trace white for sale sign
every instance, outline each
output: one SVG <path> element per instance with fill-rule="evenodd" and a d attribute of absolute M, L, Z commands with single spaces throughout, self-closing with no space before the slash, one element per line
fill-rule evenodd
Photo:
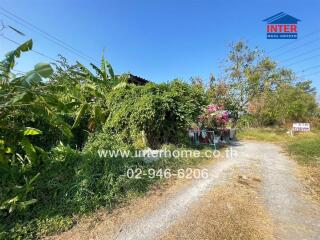
<path fill-rule="evenodd" d="M 293 123 L 293 131 L 297 131 L 302 132 L 310 131 L 310 123 Z"/>

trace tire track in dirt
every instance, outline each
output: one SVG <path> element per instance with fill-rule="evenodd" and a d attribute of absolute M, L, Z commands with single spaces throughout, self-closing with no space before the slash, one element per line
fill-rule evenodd
<path fill-rule="evenodd" d="M 296 174 L 297 168 L 297 164 L 282 153 L 280 148 L 273 144 L 263 144 L 263 157 L 261 160 L 261 165 L 263 180 L 263 194 L 266 205 L 272 216 L 274 222 L 277 227 L 276 232 L 276 236 L 278 239 L 299 240 L 304 239 L 313 240 L 320 239 L 320 211 L 319 206 L 309 200 L 305 196 L 303 186 Z"/>
<path fill-rule="evenodd" d="M 187 214 L 189 208 L 193 203 L 197 202 L 202 195 L 210 191 L 213 187 L 226 182 L 230 173 L 230 168 L 241 165 L 245 163 L 245 159 L 240 160 L 238 158 L 231 158 L 225 159 L 216 163 L 208 169 L 209 173 L 209 177 L 205 179 L 194 180 L 192 184 L 185 187 L 178 192 L 170 199 L 169 199 L 156 209 L 153 212 L 153 213 L 138 220 L 137 221 L 123 227 L 117 236 L 114 236 L 113 239 L 120 240 L 132 240 L 130 239 L 138 240 L 153 239 L 165 232 L 177 219 L 182 217 Z"/>
<path fill-rule="evenodd" d="M 306 239 L 311 240 L 320 239 L 320 207 L 309 200 L 305 197 L 303 184 L 297 176 L 296 171 L 298 167 L 296 163 L 283 153 L 280 147 L 274 144 L 262 142 L 254 142 L 249 141 L 237 143 L 232 147 L 237 151 L 238 156 L 234 158 L 228 158 L 222 159 L 213 163 L 208 167 L 209 175 L 208 179 L 189 180 L 180 187 L 160 198 L 160 201 L 155 201 L 154 197 L 146 197 L 146 201 L 150 207 L 147 212 L 145 207 L 141 206 L 139 216 L 132 216 L 136 210 L 132 210 L 127 213 L 128 218 L 119 217 L 111 215 L 117 219 L 111 221 L 111 219 L 102 224 L 97 228 L 95 227 L 82 234 L 75 230 L 78 234 L 72 235 L 66 238 L 58 236 L 58 239 L 97 239 L 120 240 L 159 239 L 167 233 L 178 224 L 179 220 L 184 220 L 190 218 L 190 209 L 195 209 L 205 196 L 232 183 L 233 177 L 242 172 L 252 176 L 261 176 L 261 181 L 259 189 L 257 193 L 261 202 L 261 208 L 268 211 L 267 215 L 271 217 L 275 227 L 273 230 L 273 237 L 277 239 L 288 240 Z M 181 231 L 190 232 L 190 228 L 187 227 Z M 122 212 L 126 212 L 129 209 L 125 207 Z M 212 219 L 216 222 L 220 219 Z M 233 194 L 237 194 L 236 190 Z"/>
<path fill-rule="evenodd" d="M 228 178 L 233 174 L 235 168 L 246 168 L 249 164 L 253 164 L 257 166 L 257 171 L 263 176 L 262 185 L 262 196 L 264 200 L 265 206 L 270 213 L 276 226 L 275 233 L 275 238 L 280 239 L 288 239 L 292 240 L 299 239 L 320 239 L 320 212 L 319 207 L 305 198 L 302 184 L 295 174 L 297 168 L 296 163 L 283 154 L 280 147 L 270 143 L 256 142 L 243 142 L 234 147 L 238 153 L 237 158 L 229 159 L 225 159 L 214 164 L 209 170 L 209 178 L 194 181 L 193 184 L 187 186 L 162 205 L 153 211 L 153 213 L 140 219 L 133 223 L 125 226 L 114 239 L 120 240 L 129 239 L 156 239 L 159 235 L 163 233 L 180 218 L 187 217 L 188 209 L 200 199 L 202 195 L 211 191 L 214 187 L 228 182 Z"/>

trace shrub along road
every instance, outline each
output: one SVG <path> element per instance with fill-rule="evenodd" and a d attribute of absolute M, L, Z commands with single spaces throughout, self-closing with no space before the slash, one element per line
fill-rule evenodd
<path fill-rule="evenodd" d="M 320 235 L 320 207 L 305 196 L 303 184 L 297 174 L 297 164 L 283 153 L 280 147 L 270 143 L 244 141 L 234 146 L 239 155 L 235 158 L 222 159 L 213 163 L 209 168 L 209 178 L 191 181 L 184 184 L 172 193 L 157 197 L 162 200 L 154 201 L 154 197 L 149 197 L 149 209 L 143 214 L 133 218 L 134 210 L 127 211 L 126 216 L 131 215 L 129 219 L 124 217 L 110 229 L 109 223 L 102 222 L 88 232 L 88 227 L 80 233 L 76 228 L 72 230 L 73 234 L 68 233 L 58 236 L 58 239 L 70 238 L 79 239 L 176 239 L 182 238 L 187 239 L 233 239 L 243 235 L 243 239 L 317 239 Z M 115 219 L 120 217 L 116 214 Z"/>

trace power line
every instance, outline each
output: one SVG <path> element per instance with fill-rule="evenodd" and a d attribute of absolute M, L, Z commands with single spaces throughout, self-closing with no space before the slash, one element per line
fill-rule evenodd
<path fill-rule="evenodd" d="M 298 73 L 305 72 L 313 69 L 318 68 L 320 67 L 320 65 L 316 65 L 312 66 L 302 70 L 295 72 Z"/>
<path fill-rule="evenodd" d="M 14 21 L 32 30 L 34 30 L 34 29 L 41 33 L 44 37 L 50 41 L 52 41 L 65 49 L 69 51 L 71 50 L 73 53 L 83 58 L 84 57 L 89 58 L 93 60 L 96 60 L 86 55 L 80 51 L 76 49 L 70 45 L 61 40 L 45 31 L 41 29 L 33 24 L 11 12 L 0 6 L 0 9 L 5 12 L 9 14 L 15 18 L 13 18 L 11 17 L 6 14 L 2 13 L 1 14 Z M 24 24 L 16 20 L 17 19 L 23 22 Z"/>
<path fill-rule="evenodd" d="M 306 58 L 301 60 L 288 65 L 286 66 L 288 67 L 296 64 L 299 63 L 307 61 L 311 59 L 313 59 L 320 56 L 320 54 L 312 56 L 308 58 Z"/>
<path fill-rule="evenodd" d="M 310 76 L 315 75 L 320 73 L 320 71 L 317 71 L 315 72 L 304 75 L 303 75 L 299 78 Z"/>
<path fill-rule="evenodd" d="M 284 63 L 292 60 L 309 54 L 319 50 L 320 48 L 320 47 L 319 47 L 312 49 L 297 55 L 283 60 L 278 61 L 283 64 Z M 303 47 L 312 43 L 317 42 L 320 40 L 320 38 L 318 38 L 313 40 L 297 46 L 279 54 L 273 57 L 275 57 L 280 56 L 298 49 L 303 48 Z M 302 59 L 288 65 L 285 66 L 288 67 L 289 67 L 296 64 L 307 61 L 311 59 L 313 59 L 320 56 L 319 54 L 306 58 Z"/>
<path fill-rule="evenodd" d="M 287 50 L 281 53 L 274 56 L 275 57 L 277 57 L 290 52 L 294 50 L 300 49 L 301 48 L 312 43 L 317 42 L 320 40 L 320 38 L 316 38 L 318 39 L 315 39 L 306 43 L 299 45 L 293 48 Z"/>
<path fill-rule="evenodd" d="M 302 44 L 293 48 L 287 50 L 281 53 L 274 56 L 275 57 L 283 55 L 292 51 L 296 50 L 320 40 L 320 38 L 317 38 L 313 40 Z M 282 61 L 280 61 L 281 63 L 286 62 L 311 53 L 320 49 L 319 47 L 318 47 L 302 53 L 298 55 L 286 59 Z M 320 54 L 318 54 L 295 62 L 288 65 L 285 67 L 289 67 L 296 64 L 310 60 L 315 58 L 320 57 Z M 293 44 L 297 42 L 298 41 L 294 41 L 287 44 L 282 45 L 279 47 L 268 52 L 267 53 L 275 52 L 276 51 L 284 48 Z M 310 70 L 315 69 L 320 67 L 320 65 L 316 65 L 301 70 L 294 73 L 302 73 Z M 297 40 L 301 40 L 309 37 L 319 32 L 320 32 L 320 30 L 316 30 L 306 35 L 299 39 Z M 305 75 L 299 76 L 297 76 L 297 78 L 301 78 L 307 76 L 311 76 L 320 73 L 320 70 L 316 72 Z"/>
<path fill-rule="evenodd" d="M 305 35 L 297 40 L 294 41 L 286 44 L 281 45 L 281 46 L 270 51 L 266 52 L 266 54 L 271 54 L 269 53 L 275 52 L 279 50 L 287 47 L 292 45 L 298 41 L 300 41 L 309 37 L 319 32 L 320 32 L 320 30 L 316 30 Z M 316 39 L 306 42 L 295 47 L 284 51 L 277 55 L 273 56 L 273 58 L 284 55 L 293 51 L 304 47 L 320 40 L 320 38 L 316 38 Z M 295 56 L 286 59 L 281 61 L 282 60 L 278 61 L 282 63 L 284 62 L 287 62 L 294 59 L 301 57 L 310 53 L 316 50 L 319 50 L 320 48 L 317 48 L 313 49 Z M 311 57 L 300 60 L 286 66 L 287 67 L 297 64 L 301 62 L 307 61 L 307 60 L 315 58 L 319 56 L 320 55 L 316 55 Z"/>
<path fill-rule="evenodd" d="M 37 53 L 37 54 L 47 58 L 55 62 L 56 62 L 56 59 L 53 58 L 45 54 L 38 51 L 34 50 L 31 49 L 32 52 Z M 21 45 L 20 43 L 16 42 L 16 41 L 9 38 L 3 35 L 0 35 L 0 37 L 1 37 L 19 46 Z"/>
<path fill-rule="evenodd" d="M 288 43 L 282 45 L 278 47 L 266 52 L 266 54 L 271 54 L 269 53 L 275 52 L 293 44 L 297 42 L 307 38 L 315 34 L 320 32 L 320 30 L 315 30 L 317 31 L 314 31 L 303 36 L 298 39 Z"/>
<path fill-rule="evenodd" d="M 87 55 L 81 51 L 75 48 L 63 41 L 49 33 L 45 31 L 31 23 L 19 16 L 11 12 L 0 6 L 0 9 L 6 13 L 0 12 L 0 13 L 10 19 L 34 31 L 36 30 L 37 32 L 41 33 L 42 36 L 48 40 L 58 45 L 68 51 L 71 52 L 79 57 L 83 58 L 90 62 L 91 61 L 97 62 L 95 59 Z"/>
<path fill-rule="evenodd" d="M 286 62 L 291 60 L 302 56 L 307 55 L 314 52 L 318 50 L 320 50 L 320 47 L 316 48 L 315 48 L 308 51 L 292 57 L 291 58 L 287 58 L 287 59 L 280 61 L 282 62 Z"/>

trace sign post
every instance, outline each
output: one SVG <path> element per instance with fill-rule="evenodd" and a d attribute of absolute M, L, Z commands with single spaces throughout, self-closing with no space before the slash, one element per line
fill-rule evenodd
<path fill-rule="evenodd" d="M 310 123 L 293 123 L 293 131 L 296 132 L 307 132 L 311 130 L 310 125 Z"/>

